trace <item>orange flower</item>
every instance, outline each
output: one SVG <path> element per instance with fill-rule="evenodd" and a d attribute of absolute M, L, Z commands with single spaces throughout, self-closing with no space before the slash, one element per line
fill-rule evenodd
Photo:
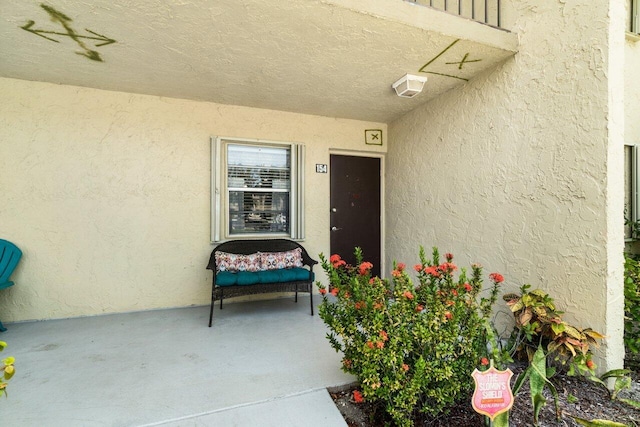
<path fill-rule="evenodd" d="M 387 341 L 388 339 L 388 333 L 387 335 L 386 331 L 382 330 L 379 334 L 383 341 Z"/>
<path fill-rule="evenodd" d="M 418 264 L 414 265 L 414 270 L 417 272 L 421 272 L 423 270 L 423 266 L 421 264 Z"/>
<path fill-rule="evenodd" d="M 392 276 L 395 277 L 401 277 L 402 275 L 402 274 L 401 270 L 392 270 Z"/>
<path fill-rule="evenodd" d="M 438 266 L 438 269 L 443 272 L 449 272 L 449 273 L 454 271 L 457 270 L 457 266 L 455 264 L 448 262 L 447 262 Z"/>
<path fill-rule="evenodd" d="M 360 276 L 361 275 L 366 275 L 373 266 L 374 265 L 369 262 L 362 262 L 358 268 Z"/>
<path fill-rule="evenodd" d="M 464 287 L 467 292 L 470 292 L 472 290 L 472 286 L 468 283 L 466 283 L 465 282 Z"/>
<path fill-rule="evenodd" d="M 325 295 L 327 292 L 328 291 L 324 288 L 319 288 L 319 292 L 321 295 Z"/>
<path fill-rule="evenodd" d="M 383 305 L 382 303 L 378 302 L 377 302 L 373 304 L 373 308 L 376 309 L 382 309 Z"/>
<path fill-rule="evenodd" d="M 452 292 L 453 295 L 457 297 L 458 295 L 458 291 L 455 289 L 453 289 Z"/>
<path fill-rule="evenodd" d="M 453 314 L 451 312 L 447 311 L 446 311 L 444 315 L 447 320 L 451 320 L 453 318 Z"/>
<path fill-rule="evenodd" d="M 405 291 L 403 294 L 403 296 L 410 300 L 411 300 L 415 297 L 414 296 L 410 291 Z"/>
<path fill-rule="evenodd" d="M 501 274 L 497 273 L 491 273 L 489 276 L 492 281 L 497 284 L 498 284 L 504 281 L 504 277 Z"/>
<path fill-rule="evenodd" d="M 453 258 L 453 254 L 451 253 L 445 253 L 445 259 L 449 262 L 451 262 Z"/>
<path fill-rule="evenodd" d="M 377 343 L 376 341 L 376 346 L 379 350 L 380 349 L 384 348 L 384 344 L 385 345 L 383 341 L 378 341 Z"/>
<path fill-rule="evenodd" d="M 352 361 L 349 359 L 344 359 L 343 364 L 345 367 L 350 368 L 352 365 Z"/>
<path fill-rule="evenodd" d="M 417 311 L 415 312 L 419 312 L 423 311 L 424 307 L 425 306 L 418 304 L 420 305 L 417 305 L 415 309 Z"/>
<path fill-rule="evenodd" d="M 362 403 L 364 400 L 364 398 L 361 392 L 357 390 L 354 390 L 353 393 L 353 398 L 355 403 Z"/>
<path fill-rule="evenodd" d="M 489 365 L 489 361 L 486 357 L 482 357 L 480 362 L 482 366 L 486 366 Z"/>
<path fill-rule="evenodd" d="M 424 268 L 424 272 L 433 276 L 437 278 L 438 277 L 440 277 L 440 272 L 439 272 L 437 267 L 433 266 L 429 266 Z"/>
<path fill-rule="evenodd" d="M 361 309 L 365 307 L 366 305 L 364 301 L 359 301 L 355 303 L 355 308 L 357 309 Z"/>
<path fill-rule="evenodd" d="M 350 293 L 349 292 L 345 292 L 343 296 L 346 300 L 347 299 L 350 297 Z"/>
<path fill-rule="evenodd" d="M 373 342 L 369 341 L 367 341 L 366 345 L 371 349 L 375 348 L 374 347 L 374 346 Z"/>
<path fill-rule="evenodd" d="M 330 263 L 335 263 L 341 260 L 341 259 L 340 255 L 336 254 L 334 254 L 330 256 Z"/>
<path fill-rule="evenodd" d="M 402 263 L 398 263 L 397 266 L 397 270 L 402 271 L 404 271 L 406 267 L 406 264 Z"/>
<path fill-rule="evenodd" d="M 409 366 L 406 364 L 402 364 L 402 368 L 405 372 L 409 370 Z"/>
<path fill-rule="evenodd" d="M 586 365 L 588 369 L 593 370 L 595 367 L 595 363 L 590 359 L 586 361 Z"/>

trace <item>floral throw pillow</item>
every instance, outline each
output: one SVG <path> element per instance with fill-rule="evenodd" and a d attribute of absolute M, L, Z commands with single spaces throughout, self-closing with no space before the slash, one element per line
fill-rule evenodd
<path fill-rule="evenodd" d="M 268 252 L 260 253 L 261 264 L 263 270 L 270 270 L 291 268 L 303 266 L 302 255 L 302 251 L 299 247 L 293 250 L 284 252 Z"/>
<path fill-rule="evenodd" d="M 246 255 L 221 252 L 216 252 L 215 257 L 217 270 L 222 271 L 235 272 L 240 271 L 255 272 L 261 270 L 261 259 L 258 253 Z"/>

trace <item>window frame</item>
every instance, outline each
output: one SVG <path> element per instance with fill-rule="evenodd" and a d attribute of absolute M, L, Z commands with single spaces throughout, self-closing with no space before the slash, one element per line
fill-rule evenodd
<path fill-rule="evenodd" d="M 293 240 L 301 241 L 305 238 L 304 203 L 304 179 L 305 149 L 304 145 L 298 143 L 257 139 L 211 136 L 211 242 L 216 243 L 233 239 L 289 238 Z M 244 145 L 256 147 L 277 148 L 285 148 L 290 150 L 291 161 L 290 168 L 289 211 L 289 233 L 274 232 L 231 234 L 229 223 L 229 189 L 228 182 L 227 149 L 228 145 Z"/>
<path fill-rule="evenodd" d="M 625 198 L 629 197 L 629 205 L 626 214 L 627 219 L 632 222 L 640 221 L 640 198 L 639 194 L 640 188 L 640 173 L 639 169 L 640 163 L 640 146 L 636 144 L 625 144 L 625 169 L 628 165 L 629 169 L 624 173 L 628 175 L 629 180 L 628 184 L 628 188 L 625 188 Z M 633 240 L 633 236 L 629 235 L 626 225 L 625 228 L 625 240 L 629 241 Z M 626 151 L 628 147 L 630 157 L 628 163 L 626 157 Z"/>

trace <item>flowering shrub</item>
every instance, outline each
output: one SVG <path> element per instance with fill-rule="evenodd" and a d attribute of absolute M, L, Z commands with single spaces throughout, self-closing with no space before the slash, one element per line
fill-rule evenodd
<path fill-rule="evenodd" d="M 453 403 L 468 396 L 473 384 L 471 374 L 475 367 L 488 364 L 486 340 L 491 330 L 488 320 L 498 292 L 498 284 L 504 279 L 498 273 L 490 276 L 493 284 L 488 297 L 477 300 L 482 287 L 482 267 L 474 264 L 471 269 L 471 278 L 463 268 L 455 280 L 454 275 L 459 269 L 453 262 L 453 255 L 447 253 L 442 263 L 437 248 L 433 249 L 432 260 L 427 260 L 423 248 L 420 249 L 420 263 L 414 267 L 419 283 L 416 287 L 407 273 L 405 264 L 394 263 L 390 281 L 371 276 L 372 263 L 363 262 L 361 251 L 356 247 L 356 266 L 349 265 L 336 254 L 327 259 L 321 253 L 322 266 L 329 278 L 329 288 L 317 283 L 323 298 L 320 308 L 320 315 L 331 331 L 327 336 L 333 348 L 343 354 L 342 369 L 358 377 L 362 392 L 358 399 L 380 402 L 397 425 L 410 425 L 415 409 L 432 415 L 442 412 Z"/>

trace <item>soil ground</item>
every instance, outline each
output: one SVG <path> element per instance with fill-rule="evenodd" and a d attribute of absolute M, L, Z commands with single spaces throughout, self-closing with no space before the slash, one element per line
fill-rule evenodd
<path fill-rule="evenodd" d="M 619 393 L 617 400 L 611 399 L 607 390 L 601 385 L 589 380 L 565 375 L 557 375 L 552 378 L 559 395 L 558 403 L 560 414 L 557 418 L 553 398 L 547 387 L 544 392 L 547 402 L 540 414 L 538 427 L 581 427 L 572 417 L 577 417 L 588 420 L 600 419 L 614 421 L 630 427 L 640 427 L 640 407 L 624 402 L 624 398 L 640 405 L 640 370 L 631 371 L 632 387 Z M 328 389 L 349 427 L 380 427 L 392 424 L 391 420 L 385 416 L 383 408 L 367 402 L 356 404 L 353 399 L 353 391 L 358 389 L 357 383 L 338 389 Z M 471 406 L 471 395 L 469 398 L 452 407 L 449 413 L 435 418 L 417 417 L 414 426 L 437 427 L 484 427 L 483 417 L 476 413 Z M 510 414 L 510 427 L 525 427 L 534 426 L 532 405 L 528 387 L 526 383 L 515 398 Z M 514 378 L 523 367 L 513 367 Z"/>

